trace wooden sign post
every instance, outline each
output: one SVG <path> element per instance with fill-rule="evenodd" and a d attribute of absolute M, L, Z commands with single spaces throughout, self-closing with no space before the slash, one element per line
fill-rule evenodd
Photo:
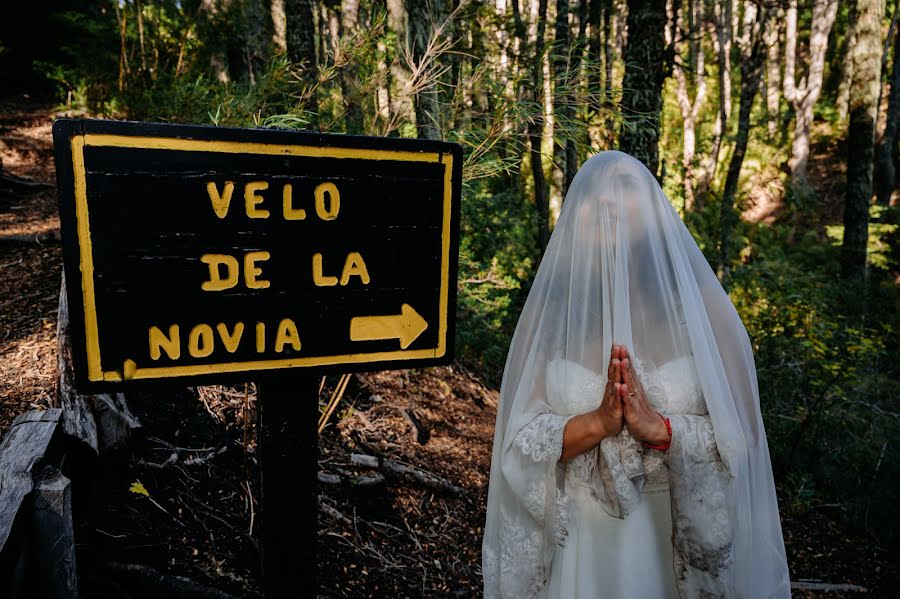
<path fill-rule="evenodd" d="M 315 555 L 317 378 L 326 372 L 380 370 L 450 363 L 453 352 L 461 171 L 461 146 L 442 142 L 191 126 L 66 119 L 56 121 L 53 128 L 76 384 L 81 391 L 122 391 L 140 384 L 185 385 L 259 379 L 264 585 L 268 597 L 314 596 Z M 313 577 L 298 581 L 301 571 Z"/>

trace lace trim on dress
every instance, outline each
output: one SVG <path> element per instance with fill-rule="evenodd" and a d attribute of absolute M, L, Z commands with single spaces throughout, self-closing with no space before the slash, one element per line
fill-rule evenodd
<path fill-rule="evenodd" d="M 483 561 L 485 568 L 483 575 L 485 586 L 485 599 L 491 599 L 505 597 L 518 597 L 529 598 L 536 597 L 545 583 L 540 574 L 542 570 L 542 557 L 541 552 L 543 536 L 540 529 L 530 526 L 526 527 L 509 513 L 505 507 L 501 506 L 500 513 L 499 535 L 500 539 L 499 556 L 489 547 L 483 547 Z"/>
<path fill-rule="evenodd" d="M 734 594 L 729 592 L 733 565 L 733 533 L 730 514 L 732 481 L 730 473 L 719 457 L 709 416 L 685 415 L 670 415 L 673 432 L 672 443 L 665 457 L 669 470 L 670 493 L 673 509 L 673 543 L 675 558 L 676 580 L 680 593 L 686 597 L 728 597 Z"/>
<path fill-rule="evenodd" d="M 537 598 L 546 583 L 544 558 L 545 550 L 544 522 L 547 515 L 547 502 L 552 496 L 544 479 L 535 479 L 528 484 L 523 500 L 524 513 L 517 515 L 501 505 L 499 528 L 499 555 L 491 547 L 483 547 L 485 599 L 505 597 Z M 555 472 L 562 454 L 564 428 L 571 416 L 562 416 L 551 413 L 544 413 L 537 416 L 518 432 L 513 444 L 528 458 L 537 463 L 544 463 L 551 472 Z M 563 493 L 556 493 L 552 509 L 552 523 L 555 541 L 561 545 L 566 537 L 569 520 L 568 496 Z"/>

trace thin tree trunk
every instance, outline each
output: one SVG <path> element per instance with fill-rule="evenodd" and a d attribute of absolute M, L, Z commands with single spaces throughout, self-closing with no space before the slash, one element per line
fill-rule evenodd
<path fill-rule="evenodd" d="M 552 98 L 553 118 L 553 186 L 559 191 L 560 205 L 566 193 L 566 149 L 567 139 L 571 132 L 571 95 L 568 90 L 572 83 L 569 79 L 569 71 L 570 33 L 568 0 L 556 0 L 555 36 L 550 64 L 553 87 Z"/>
<path fill-rule="evenodd" d="M 274 29 L 272 19 L 271 8 L 265 0 L 242 0 L 241 7 L 241 25 L 243 29 L 245 65 L 250 82 L 255 83 L 258 77 L 263 71 L 272 54 L 272 41 Z"/>
<path fill-rule="evenodd" d="M 285 7 L 286 0 L 270 0 L 270 11 L 273 30 L 272 39 L 272 43 L 277 52 L 282 53 L 287 53 L 287 29 Z"/>
<path fill-rule="evenodd" d="M 857 278 L 865 272 L 869 209 L 872 192 L 872 172 L 874 160 L 874 141 L 876 106 L 880 88 L 881 22 L 884 10 L 884 0 L 857 0 L 856 5 L 858 19 L 856 23 L 857 38 L 853 53 L 853 79 L 850 90 L 849 105 L 847 188 L 844 218 L 844 235 L 842 247 L 842 277 L 846 279 Z"/>
<path fill-rule="evenodd" d="M 393 60 L 390 69 L 391 84 L 389 88 L 392 118 L 398 123 L 407 123 L 411 124 L 415 122 L 415 110 L 413 96 L 409 89 L 411 76 L 407 64 L 401 60 Z M 388 27 L 397 37 L 400 47 L 409 47 L 410 42 L 409 29 L 409 22 L 405 0 L 387 0 L 388 16 Z"/>
<path fill-rule="evenodd" d="M 592 94 L 603 89 L 603 79 L 600 75 L 599 66 L 602 59 L 602 53 L 601 44 L 603 39 L 602 35 L 604 18 L 603 12 L 604 8 L 604 4 L 603 0 L 589 0 L 588 22 L 589 28 L 588 53 L 588 62 L 597 65 L 597 67 L 592 67 L 591 74 L 597 74 L 593 77 L 589 77 L 587 87 Z"/>
<path fill-rule="evenodd" d="M 821 93 L 825 56 L 827 48 L 828 37 L 835 19 L 837 10 L 837 0 L 814 0 L 808 56 L 808 70 L 799 86 L 796 81 L 797 45 L 797 0 L 790 0 L 786 14 L 784 96 L 793 105 L 795 112 L 795 127 L 789 164 L 792 181 L 791 186 L 796 191 L 807 188 L 807 166 L 809 154 L 810 129 L 813 118 L 813 108 Z"/>
<path fill-rule="evenodd" d="M 764 37 L 767 50 L 766 69 L 766 87 L 765 92 L 767 127 L 769 137 L 773 138 L 777 132 L 777 122 L 779 111 L 781 89 L 780 82 L 780 30 L 782 19 L 778 18 L 769 18 L 766 23 Z M 775 10 L 781 11 L 780 7 Z"/>
<path fill-rule="evenodd" d="M 838 88 L 837 96 L 835 100 L 835 109 L 839 116 L 840 120 L 848 119 L 850 87 L 853 80 L 853 56 L 857 38 L 857 31 L 856 24 L 857 16 L 855 3 L 851 3 L 847 20 L 847 33 L 839 55 L 843 57 L 841 67 L 841 75 Z"/>
<path fill-rule="evenodd" d="M 611 114 L 614 106 L 612 95 L 613 83 L 613 66 L 616 44 L 616 27 L 613 23 L 613 0 L 603 0 L 603 18 L 604 62 L 604 104 L 610 114 L 605 123 L 606 131 L 605 138 L 607 147 L 611 146 L 615 136 L 614 125 Z"/>
<path fill-rule="evenodd" d="M 666 74 L 667 61 L 664 38 L 667 21 L 665 0 L 628 0 L 628 37 L 624 52 L 625 71 L 623 83 L 622 107 L 627 116 L 643 115 L 640 122 L 633 122 L 624 127 L 620 135 L 619 144 L 621 150 L 632 155 L 645 164 L 652 173 L 657 174 L 659 165 L 658 147 L 660 135 L 659 119 L 662 107 L 662 87 Z"/>
<path fill-rule="evenodd" d="M 759 15 L 751 20 L 745 20 L 745 34 L 742 38 L 741 51 L 741 85 L 740 102 L 737 131 L 734 150 L 728 169 L 720 207 L 720 239 L 718 273 L 719 279 L 727 284 L 729 273 L 731 236 L 736 214 L 734 204 L 739 176 L 749 140 L 750 126 L 750 118 L 754 100 L 760 86 L 764 64 L 767 54 L 764 33 L 768 28 L 769 15 L 768 9 L 764 7 Z M 747 11 L 756 10 L 748 4 Z"/>
<path fill-rule="evenodd" d="M 569 82 L 571 92 L 568 97 L 567 112 L 569 119 L 574 121 L 576 117 L 576 103 L 574 90 L 581 85 L 581 73 L 582 55 L 584 50 L 587 25 L 587 0 L 579 0 L 578 7 L 578 36 L 573 45 L 570 71 L 573 81 Z M 578 142 L 575 138 L 576 133 L 574 132 L 566 141 L 566 156 L 563 198 L 570 186 L 578 168 L 578 159 L 577 146 Z"/>
<path fill-rule="evenodd" d="M 285 18 L 285 39 L 287 54 L 291 61 L 302 64 L 302 70 L 304 81 L 310 88 L 309 98 L 306 107 L 313 116 L 312 126 L 316 127 L 318 120 L 318 103 L 315 88 L 317 84 L 317 64 L 315 32 L 314 0 L 284 0 Z"/>
<path fill-rule="evenodd" d="M 549 218 L 549 197 L 543 170 L 541 147 L 543 135 L 543 109 L 539 114 L 535 114 L 528 128 L 528 134 L 530 146 L 530 158 L 534 187 L 535 202 L 538 219 L 538 237 L 537 242 L 538 248 L 541 253 L 545 250 L 550 237 Z M 533 54 L 531 80 L 531 98 L 536 108 L 542 106 L 543 76 L 543 49 L 544 43 L 548 0 L 539 0 L 538 8 L 537 31 Z"/>
<path fill-rule="evenodd" d="M 888 57 L 891 46 L 893 42 L 893 36 L 896 34 L 898 22 L 898 9 L 900 9 L 900 0 L 894 0 L 894 5 L 886 36 L 883 41 L 883 47 L 881 61 L 880 71 L 888 80 L 887 71 Z M 879 85 L 879 95 L 877 103 L 876 116 L 875 120 L 876 124 L 876 141 L 878 138 L 877 128 L 880 121 L 881 110 L 883 95 L 885 89 L 883 85 Z"/>
<path fill-rule="evenodd" d="M 714 2 L 713 11 L 714 43 L 717 57 L 718 103 L 718 110 L 713 132 L 713 144 L 711 149 L 703 163 L 698 179 L 695 201 L 695 206 L 698 210 L 702 208 L 710 185 L 716 173 L 724 136 L 727 131 L 731 108 L 731 79 L 730 74 L 731 64 L 730 60 L 732 33 L 732 5 L 731 0 L 725 0 L 723 5 Z"/>
<path fill-rule="evenodd" d="M 674 65 L 673 72 L 677 82 L 676 95 L 683 122 L 683 147 L 682 164 L 684 175 L 685 213 L 695 210 L 695 196 L 697 176 L 695 163 L 696 141 L 696 121 L 706 96 L 705 55 L 702 51 L 699 20 L 697 8 L 698 0 L 688 0 L 685 8 L 669 16 L 676 22 L 676 30 L 681 39 L 687 39 L 688 61 L 687 67 L 680 61 Z M 690 97 L 687 75 L 684 70 L 689 70 L 692 77 L 695 94 L 693 101 Z M 676 55 L 680 57 L 685 42 L 681 41 L 676 44 Z M 671 11 L 677 10 L 673 1 Z M 687 29 L 683 26 L 687 15 Z M 675 40 L 666 40 L 670 45 Z"/>
<path fill-rule="evenodd" d="M 220 83 L 227 83 L 230 79 L 229 70 L 229 64 L 226 41 L 223 36 L 225 14 L 231 6 L 230 0 L 201 0 L 199 11 L 201 18 L 201 25 L 202 35 L 208 49 L 210 69 L 214 78 Z"/>
<path fill-rule="evenodd" d="M 890 80 L 890 92 L 886 117 L 886 125 L 877 152 L 877 183 L 876 187 L 877 191 L 878 203 L 882 205 L 888 205 L 896 183 L 895 160 L 895 152 L 900 122 L 900 31 L 894 36 L 893 59 Z"/>
<path fill-rule="evenodd" d="M 346 132 L 357 134 L 364 133 L 364 127 L 362 107 L 362 99 L 358 91 L 359 86 L 356 65 L 352 63 L 344 67 L 341 79 L 341 85 L 345 114 Z M 359 26 L 359 0 L 341 0 L 341 38 L 348 38 L 358 34 Z"/>
<path fill-rule="evenodd" d="M 143 16 L 143 6 L 141 0 L 136 0 L 135 5 L 136 15 L 138 27 L 140 56 L 141 62 L 141 73 L 142 75 L 147 72 L 146 54 L 145 47 L 144 23 Z"/>
<path fill-rule="evenodd" d="M 423 7 L 414 0 L 407 0 L 407 12 L 409 16 L 409 26 L 414 59 L 418 64 L 425 56 L 429 42 L 433 35 L 433 28 L 432 24 L 442 12 L 439 0 L 428 5 L 430 10 Z M 439 96 L 440 87 L 437 82 L 429 82 L 428 87 L 417 94 L 415 100 L 415 107 L 416 121 L 419 137 L 427 139 L 440 139 L 442 129 Z"/>

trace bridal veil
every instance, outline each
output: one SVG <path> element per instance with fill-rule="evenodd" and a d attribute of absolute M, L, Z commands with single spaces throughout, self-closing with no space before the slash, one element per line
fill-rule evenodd
<path fill-rule="evenodd" d="M 555 547 L 565 542 L 568 516 L 560 459 L 563 429 L 571 414 L 561 414 L 548 398 L 546 383 L 548 364 L 557 359 L 605 374 L 613 342 L 626 345 L 643 372 L 650 373 L 676 359 L 692 355 L 705 399 L 714 439 L 725 473 L 719 500 L 728 533 L 727 554 L 720 562 L 726 597 L 761 598 L 790 596 L 789 579 L 768 448 L 761 415 L 756 371 L 749 337 L 734 307 L 693 238 L 649 170 L 636 159 L 620 151 L 604 151 L 587 160 L 574 178 L 516 327 L 505 366 L 493 445 L 482 561 L 486 597 L 544 597 Z M 636 444 L 625 432 L 606 441 L 599 455 L 597 500 L 610 515 L 627 518 L 632 502 L 640 501 L 641 465 L 633 460 Z M 703 495 L 696 497 L 694 520 L 681 533 L 704 544 Z M 669 477 L 694 477 L 690 467 L 670 472 Z M 686 557 L 701 562 L 703 554 Z"/>

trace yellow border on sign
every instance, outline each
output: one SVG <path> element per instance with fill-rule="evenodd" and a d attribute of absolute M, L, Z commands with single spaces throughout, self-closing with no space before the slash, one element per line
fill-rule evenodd
<path fill-rule="evenodd" d="M 178 366 L 136 367 L 129 379 L 170 378 L 193 375 L 227 373 L 251 370 L 267 370 L 303 366 L 316 366 L 443 357 L 447 349 L 451 220 L 452 214 L 452 180 L 453 156 L 449 153 L 403 151 L 292 145 L 280 145 L 249 142 L 178 139 L 101 134 L 85 134 L 72 137 L 70 142 L 73 162 L 77 229 L 80 251 L 80 265 L 84 306 L 88 378 L 91 382 L 124 380 L 122 371 L 104 370 L 101 363 L 99 330 L 95 296 L 92 246 L 87 195 L 84 147 L 110 147 L 286 156 L 405 161 L 443 164 L 444 168 L 444 185 L 438 341 L 436 348 L 324 356 L 261 360 Z"/>

